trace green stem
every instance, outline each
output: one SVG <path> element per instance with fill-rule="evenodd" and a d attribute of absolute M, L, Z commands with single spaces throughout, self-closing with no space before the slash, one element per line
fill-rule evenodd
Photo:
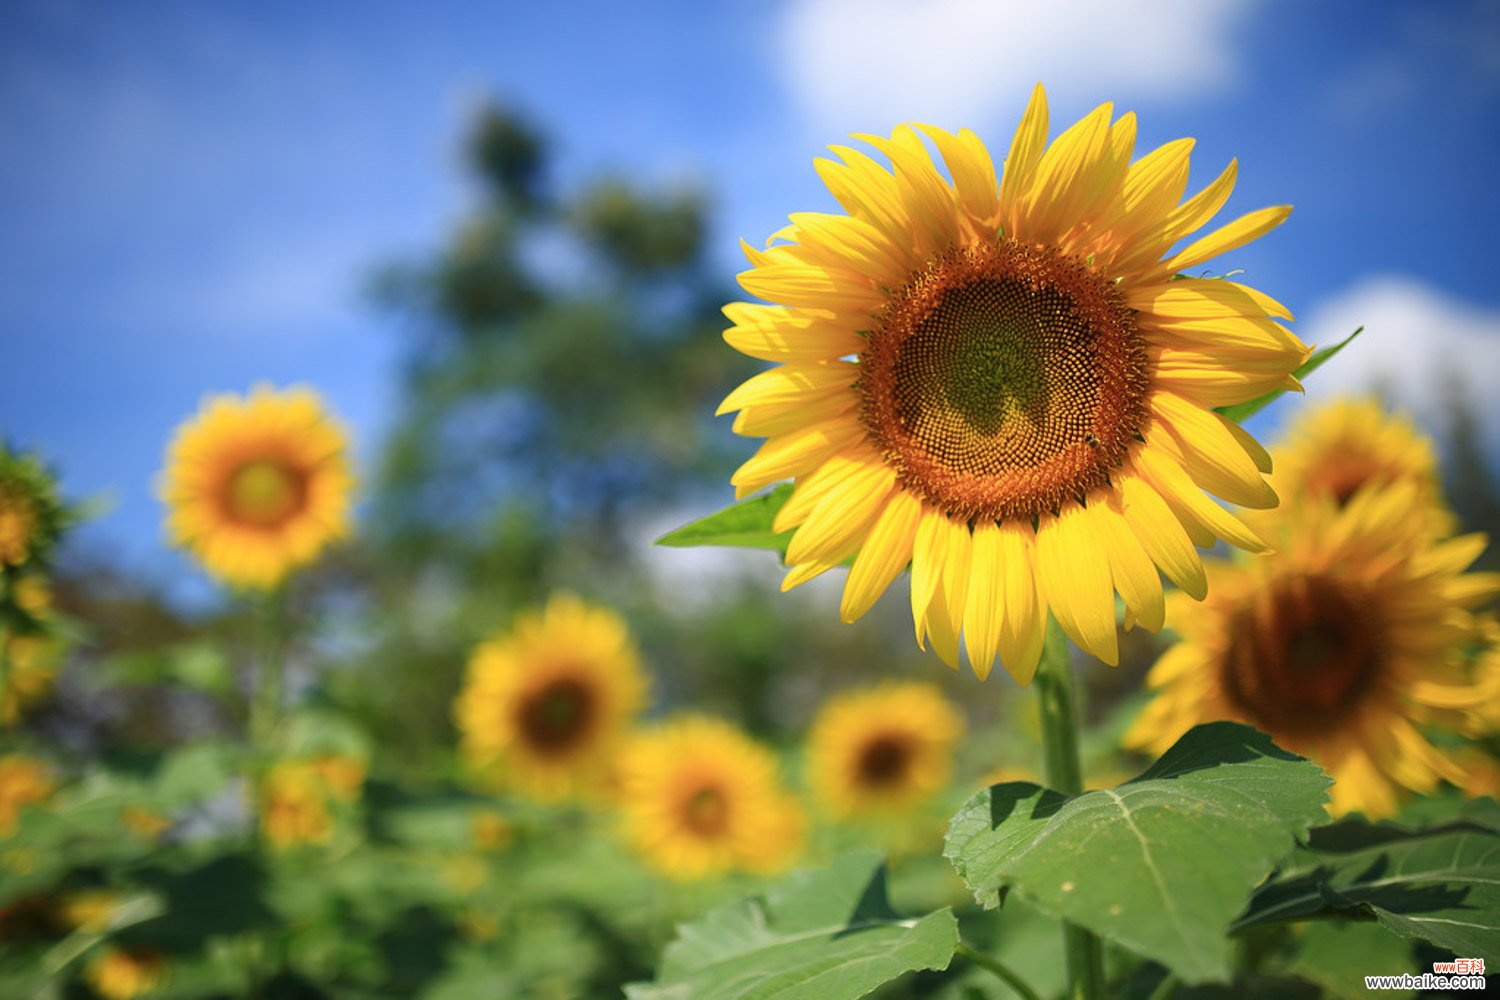
<path fill-rule="evenodd" d="M 259 638 L 257 657 L 257 674 L 251 700 L 249 723 L 249 735 L 254 748 L 261 751 L 267 750 L 279 719 L 282 699 L 285 627 L 285 588 L 278 587 L 263 597 L 257 610 Z"/>
<path fill-rule="evenodd" d="M 1180 984 L 1176 977 L 1172 973 L 1167 973 L 1150 995 L 1148 1000 L 1167 1000 L 1175 994 Z"/>
<path fill-rule="evenodd" d="M 986 969 L 1008 984 L 1014 992 L 1025 1000 L 1040 1000 L 1039 994 L 1032 988 L 1015 972 L 998 960 L 961 942 L 957 945 L 956 954 Z"/>
<path fill-rule="evenodd" d="M 1078 747 L 1078 726 L 1072 673 L 1069 663 L 1069 645 L 1057 622 L 1049 617 L 1044 648 L 1036 677 L 1043 734 L 1047 784 L 1056 791 L 1069 795 L 1078 794 L 1084 789 Z M 1069 997 L 1073 1000 L 1095 1000 L 1103 995 L 1102 949 L 1098 938 L 1086 929 L 1070 924 L 1064 924 L 1065 950 L 1069 979 Z"/>

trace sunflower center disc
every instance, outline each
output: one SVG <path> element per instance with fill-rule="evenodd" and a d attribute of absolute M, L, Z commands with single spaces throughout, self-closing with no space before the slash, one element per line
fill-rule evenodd
<path fill-rule="evenodd" d="M 705 836 L 712 836 L 723 832 L 728 823 L 728 807 L 726 798 L 722 790 L 716 787 L 703 787 L 694 792 L 688 797 L 684 809 L 684 816 L 687 826 L 696 833 Z"/>
<path fill-rule="evenodd" d="M 232 517 L 242 523 L 258 527 L 266 527 L 279 524 L 302 506 L 305 490 L 302 477 L 281 463 L 263 460 L 255 460 L 240 466 L 229 477 L 227 492 L 227 507 Z"/>
<path fill-rule="evenodd" d="M 870 742 L 860 753 L 856 767 L 861 784 L 883 787 L 898 784 L 905 778 L 911 757 L 910 748 L 906 741 L 893 737 L 880 737 Z"/>
<path fill-rule="evenodd" d="M 564 678 L 547 683 L 522 702 L 519 717 L 519 727 L 529 747 L 543 753 L 564 753 L 583 741 L 590 729 L 594 715 L 595 699 L 591 689 L 576 679 Z"/>
<path fill-rule="evenodd" d="M 1328 728 L 1361 699 L 1381 673 L 1382 655 L 1379 622 L 1365 599 L 1335 581 L 1320 577 L 1304 577 L 1282 583 L 1243 608 L 1232 619 L 1221 671 L 1223 690 L 1253 720 L 1274 733 L 1311 734 Z"/>
<path fill-rule="evenodd" d="M 1080 261 L 1050 249 L 1007 240 L 956 249 L 937 257 L 890 300 L 860 358 L 861 418 L 906 487 L 955 518 L 1032 518 L 1104 484 L 1122 463 L 1145 420 L 1149 373 L 1146 346 L 1118 289 Z"/>

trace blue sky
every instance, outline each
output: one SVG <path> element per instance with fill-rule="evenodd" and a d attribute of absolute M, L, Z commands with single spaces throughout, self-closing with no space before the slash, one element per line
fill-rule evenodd
<path fill-rule="evenodd" d="M 161 574 L 181 565 L 164 551 L 151 484 L 169 433 L 207 391 L 240 390 L 257 380 L 314 382 L 348 420 L 368 456 L 392 408 L 399 330 L 364 300 L 362 286 L 374 266 L 432 250 L 472 197 L 458 154 L 464 124 L 483 96 L 496 95 L 538 119 L 553 142 L 563 187 L 612 171 L 659 183 L 693 182 L 711 192 L 716 259 L 726 280 L 741 267 L 736 238 L 762 241 L 791 211 L 833 208 L 810 164 L 825 144 L 911 118 L 975 130 L 1003 151 L 1033 81 L 1048 84 L 1055 132 L 1104 99 L 1140 114 L 1140 151 L 1181 135 L 1196 135 L 1195 186 L 1238 155 L 1241 180 L 1224 218 L 1275 202 L 1297 205 L 1290 222 L 1271 237 L 1221 260 L 1293 307 L 1305 340 L 1326 340 L 1365 323 L 1360 350 L 1321 376 L 1314 395 L 1379 379 L 1420 415 L 1432 410 L 1440 372 L 1460 367 L 1482 402 L 1492 445 L 1500 445 L 1500 300 L 1491 235 L 1500 219 L 1500 17 L 1494 4 L 1302 3 L 1291 0 L 1172 0 L 1143 7 L 1072 0 L 1036 4 L 951 0 L 731 0 L 727 3 L 394 5 L 10 2 L 0 12 L 0 434 L 55 460 L 72 495 L 109 493 L 115 508 L 84 535 Z"/>

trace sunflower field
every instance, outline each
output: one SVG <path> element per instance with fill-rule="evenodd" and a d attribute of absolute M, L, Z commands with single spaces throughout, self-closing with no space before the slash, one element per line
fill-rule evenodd
<path fill-rule="evenodd" d="M 839 210 L 790 213 L 786 228 L 746 243 L 737 292 L 710 264 L 706 196 L 611 176 L 563 184 L 545 133 L 514 112 L 488 105 L 471 125 L 467 161 L 480 198 L 433 259 L 392 263 L 371 278 L 372 295 L 405 329 L 398 411 L 381 441 L 360 441 L 316 385 L 256 380 L 212 387 L 164 440 L 154 484 L 164 540 L 192 561 L 213 598 L 186 608 L 169 586 L 81 556 L 70 541 L 104 506 L 72 492 L 42 440 L 0 446 L 0 998 L 769 998 L 1346 997 L 1388 974 L 1397 992 L 1479 989 L 1500 960 L 1500 567 L 1484 518 L 1452 501 L 1453 450 L 1381 397 L 1322 394 L 1318 379 L 1361 349 L 1360 331 L 1313 345 L 1275 293 L 1218 263 L 1249 242 L 1287 240 L 1288 205 L 1221 219 L 1239 168 L 1189 186 L 1191 139 L 1138 145 L 1136 116 L 1105 103 L 1076 122 L 1054 120 L 1040 84 L 1008 137 L 913 124 L 855 137 L 812 165 Z M 1302 394 L 1306 400 L 1269 434 L 1246 426 Z"/>

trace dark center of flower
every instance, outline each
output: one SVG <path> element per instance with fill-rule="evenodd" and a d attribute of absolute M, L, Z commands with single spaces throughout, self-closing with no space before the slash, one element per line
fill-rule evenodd
<path fill-rule="evenodd" d="M 908 741 L 896 736 L 881 736 L 872 740 L 863 747 L 857 759 L 856 768 L 859 783 L 865 786 L 888 787 L 901 784 L 906 777 L 911 763 L 912 749 Z"/>
<path fill-rule="evenodd" d="M 226 491 L 226 507 L 230 517 L 238 522 L 255 527 L 271 527 L 282 523 L 302 508 L 306 495 L 305 477 L 284 463 L 271 460 L 253 460 L 239 466 L 229 476 Z"/>
<path fill-rule="evenodd" d="M 532 750 L 543 754 L 562 755 L 572 750 L 586 740 L 592 729 L 597 707 L 595 692 L 589 686 L 574 678 L 559 678 L 542 686 L 521 701 L 518 719 L 520 732 L 525 742 Z"/>
<path fill-rule="evenodd" d="M 1366 595 L 1338 581 L 1312 575 L 1282 581 L 1240 609 L 1231 620 L 1227 647 L 1221 666 L 1222 687 L 1230 699 L 1258 725 L 1274 734 L 1311 735 L 1338 724 L 1344 714 L 1356 705 L 1382 673 L 1384 660 L 1380 622 Z"/>
<path fill-rule="evenodd" d="M 958 248 L 936 258 L 891 299 L 860 358 L 861 418 L 906 487 L 955 518 L 1031 518 L 1104 484 L 1123 462 L 1145 419 L 1149 373 L 1146 346 L 1118 289 L 1082 262 L 1051 249 L 1004 239 L 997 243 Z"/>
<path fill-rule="evenodd" d="M 713 785 L 706 785 L 691 793 L 684 802 L 683 818 L 686 825 L 691 831 L 701 836 L 709 837 L 722 834 L 727 827 L 729 818 L 728 801 L 722 789 Z"/>
<path fill-rule="evenodd" d="M 1341 507 L 1346 506 L 1350 499 L 1367 483 L 1387 479 L 1370 456 L 1350 452 L 1327 457 L 1320 472 L 1315 474 L 1314 482 Z"/>

